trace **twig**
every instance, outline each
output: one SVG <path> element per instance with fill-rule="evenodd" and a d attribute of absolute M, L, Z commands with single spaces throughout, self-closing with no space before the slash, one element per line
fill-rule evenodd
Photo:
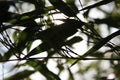
<path fill-rule="evenodd" d="M 67 59 L 80 60 L 111 60 L 109 61 L 114 60 L 120 60 L 120 58 L 87 58 L 73 57 L 50 57 L 48 58 L 51 59 Z M 26 60 L 30 60 L 41 59 L 45 59 L 49 57 L 36 57 L 37 58 L 30 58 L 24 59 L 26 58 L 22 59 L 14 59 L 4 60 L 0 60 L 0 62 L 14 61 L 19 61 Z"/>

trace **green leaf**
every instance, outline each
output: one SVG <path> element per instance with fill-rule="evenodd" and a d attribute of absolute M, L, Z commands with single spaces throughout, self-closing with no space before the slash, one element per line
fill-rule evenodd
<path fill-rule="evenodd" d="M 18 35 L 19 31 L 16 30 L 13 34 L 14 35 L 12 35 L 15 45 L 18 39 Z"/>
<path fill-rule="evenodd" d="M 22 80 L 28 77 L 36 71 L 25 70 L 20 72 L 19 72 L 9 77 L 4 79 L 5 80 Z"/>

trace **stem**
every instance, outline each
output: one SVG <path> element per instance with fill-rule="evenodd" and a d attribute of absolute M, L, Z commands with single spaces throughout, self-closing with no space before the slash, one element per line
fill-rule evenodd
<path fill-rule="evenodd" d="M 67 59 L 80 60 L 111 60 L 109 61 L 114 60 L 120 60 L 120 58 L 87 58 L 73 57 L 50 57 L 48 58 L 51 59 Z M 4 60 L 0 60 L 0 62 L 14 61 L 19 61 L 26 60 L 30 60 L 41 59 L 45 59 L 49 57 L 37 57 L 36 58 L 32 58 L 24 59 L 14 59 Z"/>

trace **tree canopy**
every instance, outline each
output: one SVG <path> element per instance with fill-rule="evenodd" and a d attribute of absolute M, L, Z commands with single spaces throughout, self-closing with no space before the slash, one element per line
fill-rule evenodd
<path fill-rule="evenodd" d="M 63 0 L 0 0 L 0 60 L 2 68 L 1 69 L 1 80 L 35 80 L 31 76 L 40 78 L 36 80 L 78 80 L 76 79 L 83 80 L 105 80 L 109 79 L 110 74 L 115 75 L 110 79 L 115 80 L 115 79 L 120 80 L 120 61 L 119 63 L 120 57 L 120 45 L 119 38 L 120 32 L 119 28 L 120 26 L 120 0 Z M 82 49 L 87 51 L 81 51 Z M 5 66 L 9 64 L 11 66 Z M 35 75 L 38 73 L 40 75 Z"/>

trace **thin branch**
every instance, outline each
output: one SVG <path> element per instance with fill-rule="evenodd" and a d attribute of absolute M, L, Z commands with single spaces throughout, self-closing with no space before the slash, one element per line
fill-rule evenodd
<path fill-rule="evenodd" d="M 79 0 L 80 5 L 82 8 L 83 10 L 83 6 L 81 1 Z"/>
<path fill-rule="evenodd" d="M 51 59 L 67 59 L 80 60 L 111 60 L 109 61 L 114 60 L 120 60 L 120 58 L 87 58 L 73 57 L 50 57 L 48 58 Z M 25 60 L 29 60 L 42 59 L 47 59 L 48 57 L 37 57 L 35 58 L 20 59 L 14 59 L 4 60 L 0 60 L 0 62 L 14 61 L 20 61 Z"/>

